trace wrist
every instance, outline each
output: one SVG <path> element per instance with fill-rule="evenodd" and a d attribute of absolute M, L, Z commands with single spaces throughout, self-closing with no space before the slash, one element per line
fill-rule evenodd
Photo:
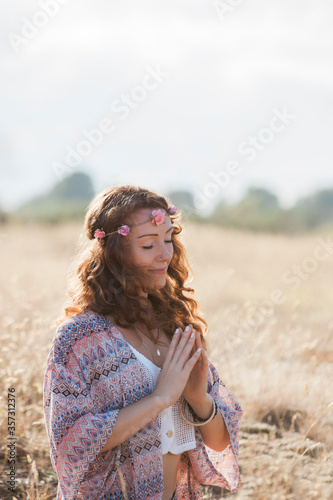
<path fill-rule="evenodd" d="M 204 398 L 199 401 L 193 401 L 187 400 L 188 403 L 196 415 L 202 419 L 208 419 L 211 414 L 213 409 L 214 403 L 211 396 L 207 393 L 206 393 L 204 397 Z"/>
<path fill-rule="evenodd" d="M 156 392 L 152 392 L 148 397 L 149 398 L 152 400 L 154 407 L 156 410 L 157 415 L 160 413 L 169 406 L 167 402 L 166 401 L 165 397 Z"/>

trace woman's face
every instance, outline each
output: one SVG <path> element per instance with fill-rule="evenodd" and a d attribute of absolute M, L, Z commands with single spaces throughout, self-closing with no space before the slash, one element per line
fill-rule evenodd
<path fill-rule="evenodd" d="M 165 213 L 164 222 L 157 226 L 149 221 L 139 226 L 131 228 L 131 235 L 126 236 L 131 249 L 131 253 L 133 259 L 132 263 L 137 266 L 142 268 L 147 274 L 147 282 L 151 288 L 163 288 L 166 283 L 167 269 L 172 258 L 173 254 L 173 245 L 171 238 L 173 227 L 170 217 Z M 153 209 L 142 208 L 135 211 L 131 216 L 131 224 L 136 224 L 144 221 L 150 218 Z M 147 296 L 143 291 L 142 295 Z M 161 209 L 162 213 L 165 210 Z"/>

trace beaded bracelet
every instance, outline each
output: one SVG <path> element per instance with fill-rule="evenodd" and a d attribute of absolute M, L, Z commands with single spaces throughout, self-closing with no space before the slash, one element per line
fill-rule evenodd
<path fill-rule="evenodd" d="M 205 420 L 197 416 L 189 405 L 188 406 L 193 416 L 195 414 L 195 418 L 199 421 L 197 422 L 189 421 L 184 412 L 185 408 L 186 401 L 184 397 L 180 408 L 181 414 L 184 420 L 188 423 L 195 426 L 201 426 L 206 424 L 214 419 L 218 411 L 217 406 L 215 402 L 212 397 L 208 394 L 213 403 L 213 410 L 210 416 Z"/>

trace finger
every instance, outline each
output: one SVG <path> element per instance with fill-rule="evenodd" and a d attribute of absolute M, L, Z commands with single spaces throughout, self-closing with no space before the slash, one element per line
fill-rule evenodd
<path fill-rule="evenodd" d="M 202 344 L 201 337 L 200 333 L 198 331 L 196 334 L 196 348 L 200 348 L 204 351 Z M 203 356 L 201 355 L 199 359 L 200 367 L 203 360 Z"/>
<path fill-rule="evenodd" d="M 202 350 L 200 347 L 199 349 L 197 349 L 193 355 L 189 358 L 184 367 L 185 372 L 188 372 L 188 377 L 190 373 L 198 360 L 201 354 Z"/>
<path fill-rule="evenodd" d="M 191 356 L 193 355 L 196 349 L 200 347 L 200 345 L 197 345 L 197 332 L 193 330 L 191 331 L 193 332 L 195 336 L 194 340 L 194 344 L 193 344 L 191 352 Z"/>
<path fill-rule="evenodd" d="M 197 349 L 201 348 L 202 346 L 200 337 L 200 333 L 198 332 L 196 332 L 195 347 Z"/>
<path fill-rule="evenodd" d="M 201 347 L 202 347 L 200 342 L 198 342 L 198 337 L 199 333 L 194 331 L 193 332 L 195 335 L 194 343 L 193 344 L 190 355 L 192 356 L 197 349 Z"/>
<path fill-rule="evenodd" d="M 190 336 L 190 329 L 188 330 L 185 329 L 183 332 L 181 329 L 180 335 L 179 342 L 177 346 L 176 347 L 173 359 L 173 361 L 177 362 L 179 358 L 187 343 Z"/>
<path fill-rule="evenodd" d="M 195 350 L 195 349 L 192 348 L 195 346 L 195 335 L 193 331 L 192 333 L 186 344 L 183 349 L 179 354 L 179 356 L 176 362 L 176 363 L 181 365 L 182 369 L 183 368 L 188 359 L 194 354 Z"/>
<path fill-rule="evenodd" d="M 189 325 L 189 328 L 186 332 L 186 328 L 184 331 L 181 335 L 181 338 L 177 347 L 175 351 L 174 360 L 177 363 L 179 359 L 191 336 L 192 334 L 192 325 Z"/>
<path fill-rule="evenodd" d="M 182 331 L 179 327 L 178 329 L 176 329 L 171 341 L 169 347 L 166 358 L 165 357 L 164 366 L 167 362 L 168 363 L 173 359 L 175 351 L 180 340 L 181 339 Z"/>
<path fill-rule="evenodd" d="M 202 350 L 201 355 L 201 369 L 207 371 L 208 369 L 208 360 L 206 352 L 203 348 Z"/>

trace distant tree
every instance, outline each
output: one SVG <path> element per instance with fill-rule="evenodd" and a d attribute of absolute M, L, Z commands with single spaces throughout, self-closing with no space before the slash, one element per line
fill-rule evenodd
<path fill-rule="evenodd" d="M 1 207 L 0 205 L 0 224 L 5 224 L 7 222 L 8 218 L 7 214 Z"/>
<path fill-rule="evenodd" d="M 262 188 L 250 187 L 247 194 L 244 198 L 240 203 L 246 207 L 247 205 L 255 207 L 259 211 L 265 212 L 268 211 L 275 211 L 279 209 L 279 204 L 278 199 L 276 195 L 267 190 Z"/>
<path fill-rule="evenodd" d="M 300 199 L 295 205 L 292 210 L 294 217 L 298 219 L 303 226 L 309 228 L 313 228 L 329 222 L 333 222 L 333 189 L 326 189 L 318 191 L 312 195 Z"/>
<path fill-rule="evenodd" d="M 231 205 L 226 205 L 224 201 L 219 203 L 212 214 L 208 219 L 212 222 L 228 227 L 234 227 L 242 229 L 248 229 L 254 231 L 266 231 L 275 232 L 281 230 L 280 209 L 277 197 L 271 192 L 261 188 L 251 187 L 242 200 L 235 204 Z"/>
<path fill-rule="evenodd" d="M 81 172 L 77 172 L 65 178 L 57 184 L 54 187 L 49 194 L 50 197 L 54 197 L 56 199 L 62 200 L 71 199 L 69 200 L 78 199 L 89 200 L 93 198 L 94 194 L 94 190 L 91 179 L 87 174 Z"/>
<path fill-rule="evenodd" d="M 56 223 L 71 220 L 82 220 L 88 204 L 94 196 L 94 191 L 91 179 L 87 174 L 80 172 L 76 172 L 57 183 L 47 194 L 38 196 L 23 205 L 11 215 L 12 220 Z"/>
<path fill-rule="evenodd" d="M 180 209 L 184 218 L 194 220 L 201 220 L 201 218 L 198 214 L 195 207 L 192 193 L 186 190 L 174 190 L 176 191 L 171 191 L 166 194 L 167 198 L 176 206 Z"/>

